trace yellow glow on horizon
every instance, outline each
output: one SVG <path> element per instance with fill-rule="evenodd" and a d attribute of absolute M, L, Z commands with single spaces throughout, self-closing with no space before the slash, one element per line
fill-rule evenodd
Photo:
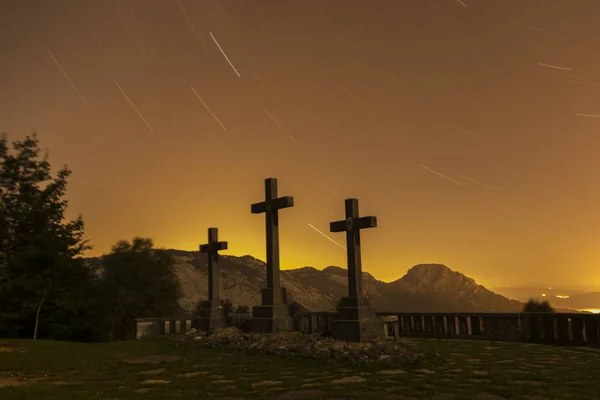
<path fill-rule="evenodd" d="M 583 309 L 579 311 L 585 311 L 590 312 L 596 314 L 600 314 L 600 309 L 597 309 L 594 308 L 590 309 Z"/>

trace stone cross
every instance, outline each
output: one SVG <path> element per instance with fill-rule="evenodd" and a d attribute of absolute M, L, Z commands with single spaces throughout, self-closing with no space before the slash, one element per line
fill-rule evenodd
<path fill-rule="evenodd" d="M 361 254 L 360 243 L 360 230 L 366 228 L 377 227 L 377 218 L 373 216 L 363 217 L 359 217 L 358 204 L 358 199 L 345 199 L 345 213 L 346 219 L 341 221 L 330 222 L 330 232 L 346 232 L 348 272 L 349 298 L 358 297 L 363 295 Z"/>
<path fill-rule="evenodd" d="M 276 178 L 267 178 L 265 181 L 265 201 L 251 205 L 251 212 L 254 214 L 266 213 L 266 253 L 267 275 L 267 290 L 272 293 L 272 305 L 280 304 L 284 299 L 280 299 L 280 265 L 279 242 L 279 229 L 278 210 L 294 206 L 294 201 L 293 197 L 287 196 L 278 198 L 278 187 Z"/>
<path fill-rule="evenodd" d="M 208 244 L 200 245 L 200 253 L 207 253 L 208 259 L 208 300 L 210 301 L 219 300 L 219 271 L 218 258 L 219 256 L 218 251 L 227 249 L 228 242 L 218 242 L 218 228 L 208 228 Z"/>

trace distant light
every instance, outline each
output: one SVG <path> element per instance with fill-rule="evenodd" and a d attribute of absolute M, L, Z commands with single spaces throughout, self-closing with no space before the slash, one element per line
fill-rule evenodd
<path fill-rule="evenodd" d="M 543 297 L 547 296 L 545 295 L 547 294 L 542 294 Z"/>
<path fill-rule="evenodd" d="M 552 288 L 550 287 L 547 289 L 552 290 Z"/>
<path fill-rule="evenodd" d="M 566 299 L 570 297 L 571 296 L 565 295 L 556 295 L 556 298 Z"/>

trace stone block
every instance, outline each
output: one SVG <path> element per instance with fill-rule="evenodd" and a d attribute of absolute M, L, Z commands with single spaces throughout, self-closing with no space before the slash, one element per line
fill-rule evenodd
<path fill-rule="evenodd" d="M 253 308 L 252 319 L 250 325 L 250 330 L 253 332 L 267 332 L 265 333 L 280 331 L 290 331 L 294 330 L 293 319 L 289 309 L 288 305 L 285 304 L 281 305 L 272 305 L 254 306 Z"/>
<path fill-rule="evenodd" d="M 261 304 L 264 306 L 276 305 L 281 304 L 287 304 L 287 295 L 286 288 L 281 287 L 276 289 L 270 288 L 265 288 L 261 289 Z"/>
<path fill-rule="evenodd" d="M 376 317 L 375 310 L 368 306 L 363 298 L 350 297 L 341 299 L 339 304 L 337 317 L 332 322 L 332 336 L 336 339 L 355 342 L 361 342 L 383 337 L 383 322 Z"/>
<path fill-rule="evenodd" d="M 399 320 L 398 316 L 383 316 L 378 318 L 383 325 L 383 337 L 392 339 L 397 340 L 400 338 L 399 333 Z"/>
<path fill-rule="evenodd" d="M 223 300 L 208 300 L 201 303 L 201 305 L 198 311 L 198 315 L 195 321 L 196 325 L 195 328 L 199 330 L 210 332 L 216 329 L 223 328 L 228 326 L 228 322 L 224 312 L 223 304 Z"/>

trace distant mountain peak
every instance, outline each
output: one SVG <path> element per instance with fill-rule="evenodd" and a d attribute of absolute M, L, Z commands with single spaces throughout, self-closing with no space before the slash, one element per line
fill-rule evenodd
<path fill-rule="evenodd" d="M 453 276 L 457 279 L 463 278 L 467 280 L 473 280 L 467 277 L 463 274 L 457 271 L 455 271 L 443 264 L 433 263 L 428 264 L 419 264 L 414 266 L 407 271 L 406 276 L 424 279 L 441 279 L 445 277 Z"/>
<path fill-rule="evenodd" d="M 306 266 L 296 269 L 295 271 L 302 272 L 306 272 L 310 273 L 317 272 L 319 271 L 315 268 L 311 266 Z"/>
<path fill-rule="evenodd" d="M 455 271 L 442 264 L 433 263 L 429 264 L 422 264 L 416 265 L 408 270 L 405 276 L 395 282 L 402 286 L 407 290 L 421 292 L 451 292 L 458 293 L 467 291 L 474 292 L 486 289 L 479 285 L 472 279 L 457 271 Z"/>
<path fill-rule="evenodd" d="M 371 274 L 363 272 L 363 292 L 372 299 L 374 308 L 381 311 L 406 312 L 517 312 L 522 308 L 522 303 L 504 298 L 476 284 L 474 280 L 441 264 L 420 264 L 413 267 L 399 280 L 387 283 L 375 279 Z M 299 269 L 283 270 L 281 276 L 281 285 L 287 289 L 290 298 L 313 311 L 333 311 L 339 299 L 348 295 L 348 270 L 337 266 L 329 266 L 321 270 L 307 266 Z M 251 306 L 260 304 L 260 290 L 264 288 L 266 266 L 264 262 L 250 255 L 241 256 L 223 255 L 220 260 L 221 294 L 223 298 L 228 298 L 236 305 L 246 305 Z M 208 284 L 207 255 L 196 251 L 169 250 L 175 258 L 174 269 L 182 286 L 183 295 L 179 302 L 185 310 L 192 310 L 200 299 L 205 299 L 208 294 Z M 91 266 L 101 266 L 101 258 L 89 258 L 85 261 Z"/>
<path fill-rule="evenodd" d="M 325 273 L 335 275 L 347 275 L 347 270 L 342 268 L 338 266 L 328 266 L 321 270 Z"/>
<path fill-rule="evenodd" d="M 426 264 L 418 264 L 414 266 L 407 271 L 407 274 L 411 273 L 422 273 L 422 271 L 426 271 L 432 273 L 441 273 L 456 272 L 451 269 L 444 264 L 434 263 L 428 263 Z"/>

